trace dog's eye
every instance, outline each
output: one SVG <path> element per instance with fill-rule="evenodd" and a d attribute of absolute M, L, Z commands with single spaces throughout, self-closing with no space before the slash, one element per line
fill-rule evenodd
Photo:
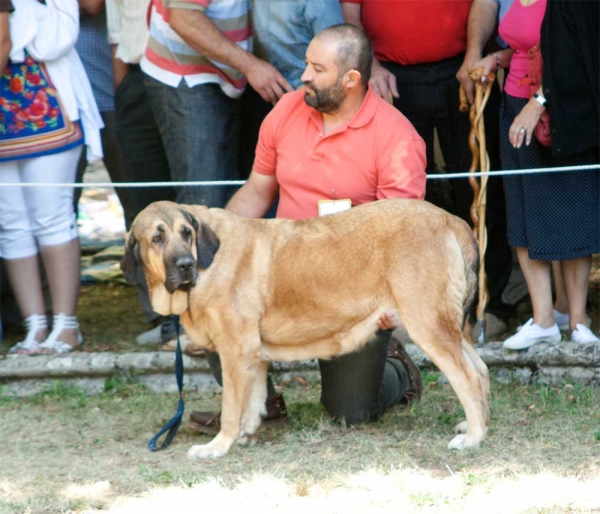
<path fill-rule="evenodd" d="M 152 240 L 154 243 L 158 243 L 162 242 L 163 238 L 163 236 L 161 233 L 157 233 L 159 234 L 154 235 L 152 239 Z"/>
<path fill-rule="evenodd" d="M 192 232 L 191 231 L 188 227 L 184 226 L 181 229 L 181 233 L 184 240 L 188 240 L 191 235 Z"/>

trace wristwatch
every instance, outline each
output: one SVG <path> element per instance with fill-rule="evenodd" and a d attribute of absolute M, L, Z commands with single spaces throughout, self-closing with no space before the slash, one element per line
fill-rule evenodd
<path fill-rule="evenodd" d="M 534 92 L 533 97 L 537 103 L 538 102 L 542 107 L 546 107 L 547 101 L 545 97 L 544 96 Z"/>

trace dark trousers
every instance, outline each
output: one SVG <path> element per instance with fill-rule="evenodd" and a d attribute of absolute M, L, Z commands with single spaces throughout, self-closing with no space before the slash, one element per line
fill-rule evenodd
<path fill-rule="evenodd" d="M 120 142 L 126 179 L 131 182 L 167 182 L 171 180 L 168 162 L 156 121 L 154 117 L 143 81 L 143 74 L 137 66 L 133 66 L 120 84 L 115 93 L 115 98 L 117 125 L 117 134 Z M 171 187 L 145 187 L 130 189 L 133 204 L 131 219 L 152 202 L 164 200 L 175 201 L 175 190 Z M 174 336 L 175 332 L 171 317 L 161 317 L 152 310 L 143 272 L 139 272 L 135 281 L 139 299 L 148 321 L 160 320 L 164 342 Z"/>
<path fill-rule="evenodd" d="M 170 87 L 145 75 L 144 82 L 167 156 L 171 177 L 175 181 L 196 181 L 235 180 L 239 179 L 237 155 L 238 149 L 240 125 L 240 99 L 233 99 L 224 94 L 217 84 L 203 84 L 190 88 L 183 79 L 177 88 Z M 213 207 L 223 207 L 237 188 L 229 186 L 205 186 L 203 187 L 176 187 L 176 202 L 188 204 L 201 204 Z"/>
<path fill-rule="evenodd" d="M 381 62 L 383 66 L 396 76 L 400 98 L 394 100 L 394 104 L 409 120 L 426 143 L 427 155 L 427 174 L 433 173 L 435 168 L 434 151 L 434 129 L 437 130 L 441 150 L 448 173 L 465 172 L 470 168 L 472 156 L 468 143 L 470 124 L 468 113 L 459 112 L 459 83 L 455 76 L 463 61 L 463 54 L 453 58 L 433 63 L 405 66 L 390 62 Z M 502 178 L 491 178 L 488 182 L 486 220 L 488 239 L 485 261 L 490 299 L 487 311 L 501 317 L 507 318 L 507 311 L 501 300 L 501 296 L 510 276 L 512 264 L 512 254 L 506 238 L 506 213 Z M 500 95 L 499 88 L 495 84 L 485 110 L 486 141 L 491 170 L 500 170 L 499 135 L 499 115 Z M 473 191 L 466 178 L 451 180 L 453 203 L 452 212 L 473 226 L 469 211 L 473 200 Z M 431 179 L 427 184 L 426 200 L 431 201 Z"/>
<path fill-rule="evenodd" d="M 390 408 L 400 403 L 409 387 L 408 375 L 402 364 L 397 359 L 386 359 L 388 344 L 393 331 L 379 330 L 367 344 L 359 351 L 329 360 L 319 360 L 322 385 L 321 402 L 329 414 L 349 425 L 373 421 Z M 206 351 L 207 357 L 212 372 L 218 383 L 222 386 L 222 376 L 220 360 L 218 354 Z M 270 375 L 267 383 L 269 399 L 276 393 Z"/>

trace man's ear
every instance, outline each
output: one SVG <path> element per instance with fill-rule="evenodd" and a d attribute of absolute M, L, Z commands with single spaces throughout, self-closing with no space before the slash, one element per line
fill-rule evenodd
<path fill-rule="evenodd" d="M 361 82 L 361 73 L 354 69 L 350 69 L 345 73 L 344 78 L 344 82 L 347 88 L 355 88 L 359 86 Z"/>
<path fill-rule="evenodd" d="M 215 232 L 210 228 L 208 224 L 201 222 L 199 229 L 197 231 L 197 252 L 198 266 L 203 269 L 207 269 L 211 265 L 220 246 L 220 241 Z"/>
<path fill-rule="evenodd" d="M 136 281 L 137 268 L 141 261 L 139 249 L 139 245 L 131 232 L 130 232 L 127 237 L 126 249 L 120 264 L 120 267 L 124 274 L 126 281 L 130 284 L 134 284 Z"/>

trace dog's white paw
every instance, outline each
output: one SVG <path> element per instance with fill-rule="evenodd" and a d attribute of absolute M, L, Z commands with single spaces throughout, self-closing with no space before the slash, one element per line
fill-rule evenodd
<path fill-rule="evenodd" d="M 447 447 L 449 449 L 461 450 L 469 448 L 476 448 L 480 446 L 480 439 L 476 439 L 467 435 L 462 433 L 455 436 L 450 442 Z"/>
<path fill-rule="evenodd" d="M 258 442 L 258 437 L 255 433 L 251 435 L 245 435 L 239 438 L 236 442 L 237 445 L 252 447 L 256 445 Z"/>
<path fill-rule="evenodd" d="M 221 457 L 226 454 L 229 448 L 227 448 L 220 444 L 214 444 L 214 439 L 212 442 L 204 445 L 195 445 L 191 447 L 186 456 L 190 459 L 213 459 Z"/>
<path fill-rule="evenodd" d="M 245 436 L 253 435 L 257 432 L 261 424 L 262 419 L 259 413 L 251 416 L 245 417 L 242 421 L 241 433 Z"/>
<path fill-rule="evenodd" d="M 464 440 L 466 436 L 465 434 L 459 434 L 452 439 L 448 445 L 448 449 L 462 450 L 463 448 Z"/>
<path fill-rule="evenodd" d="M 466 434 L 468 426 L 466 421 L 462 421 L 461 423 L 457 424 L 454 428 L 453 433 L 456 434 Z"/>

